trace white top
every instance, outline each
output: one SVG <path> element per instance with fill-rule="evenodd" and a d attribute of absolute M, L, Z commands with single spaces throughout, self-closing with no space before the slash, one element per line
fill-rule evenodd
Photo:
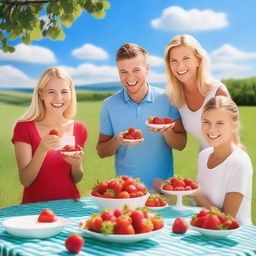
<path fill-rule="evenodd" d="M 197 180 L 201 187 L 203 195 L 215 205 L 222 209 L 226 193 L 233 192 L 239 192 L 244 196 L 237 214 L 236 217 L 237 221 L 241 224 L 252 225 L 251 218 L 251 209 L 252 187 L 252 179 L 253 169 L 252 164 L 250 158 L 247 153 L 240 148 L 236 147 L 232 154 L 216 167 L 211 169 L 207 168 L 207 163 L 210 155 L 213 151 L 213 147 L 209 147 L 199 153 L 198 166 L 198 171 Z"/>
<path fill-rule="evenodd" d="M 205 99 L 201 107 L 201 108 L 196 111 L 191 111 L 185 102 L 181 108 L 178 108 L 179 112 L 181 116 L 182 122 L 185 130 L 195 138 L 200 144 L 200 151 L 208 147 L 209 147 L 209 145 L 205 139 L 202 134 L 201 127 L 201 118 L 202 110 L 207 101 L 216 95 L 216 93 L 219 88 L 219 87 L 224 86 L 222 83 L 218 82 L 212 89 L 205 98 Z"/>

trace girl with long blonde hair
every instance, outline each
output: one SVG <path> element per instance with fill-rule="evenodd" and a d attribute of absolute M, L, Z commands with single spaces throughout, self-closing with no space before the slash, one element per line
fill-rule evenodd
<path fill-rule="evenodd" d="M 14 145 L 17 164 L 18 165 L 20 181 L 24 188 L 22 203 L 26 203 L 62 199 L 79 198 L 80 194 L 76 186 L 83 176 L 83 148 L 87 138 L 87 129 L 83 124 L 73 119 L 76 113 L 76 95 L 73 81 L 64 71 L 57 67 L 51 67 L 42 73 L 34 90 L 31 104 L 25 114 L 20 117 L 15 125 L 12 141 Z M 64 155 L 56 148 L 60 147 L 64 137 L 70 137 L 74 139 L 74 144 L 80 147 L 80 151 L 69 156 Z"/>

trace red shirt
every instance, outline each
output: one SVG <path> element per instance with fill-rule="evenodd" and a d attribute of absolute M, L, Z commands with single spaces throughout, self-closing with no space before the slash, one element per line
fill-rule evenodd
<path fill-rule="evenodd" d="M 72 179 L 71 174 L 71 165 L 66 162 L 60 152 L 56 150 L 50 150 L 47 154 L 36 178 L 30 186 L 24 188 L 23 195 L 22 204 L 36 202 L 53 200 L 66 199 L 76 199 L 80 198 L 80 194 L 75 184 Z M 34 122 L 32 121 L 23 121 L 16 123 L 12 140 L 13 143 L 18 142 L 23 142 L 32 145 L 32 154 L 33 156 L 40 143 L 41 139 Z M 75 141 L 76 145 L 83 147 L 86 141 L 87 137 L 87 130 L 83 123 L 74 120 L 74 130 L 73 134 L 75 137 Z"/>

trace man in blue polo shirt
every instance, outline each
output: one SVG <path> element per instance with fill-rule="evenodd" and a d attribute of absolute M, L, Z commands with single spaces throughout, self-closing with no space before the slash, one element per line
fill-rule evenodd
<path fill-rule="evenodd" d="M 149 71 L 148 56 L 147 51 L 138 45 L 129 43 L 120 47 L 116 55 L 116 61 L 121 83 L 124 88 L 108 98 L 104 100 L 101 111 L 100 120 L 100 129 L 99 140 L 97 146 L 98 155 L 103 158 L 104 157 L 115 155 L 115 160 L 116 174 L 130 176 L 134 178 L 139 177 L 145 184 L 148 188 L 152 188 L 153 182 L 157 183 L 162 181 L 159 178 L 164 180 L 173 175 L 173 161 L 172 148 L 181 150 L 185 147 L 186 141 L 186 136 L 177 109 L 171 105 L 163 89 L 150 86 L 147 82 L 146 77 Z M 175 120 L 175 124 L 168 128 L 156 129 L 148 129 L 145 123 L 149 116 L 155 116 L 163 118 L 170 117 Z M 126 142 L 122 141 L 122 132 L 126 131 L 130 126 L 142 131 L 144 138 L 144 142 Z"/>

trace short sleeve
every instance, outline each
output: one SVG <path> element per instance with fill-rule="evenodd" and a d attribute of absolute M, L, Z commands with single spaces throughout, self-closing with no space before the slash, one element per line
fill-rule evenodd
<path fill-rule="evenodd" d="M 13 132 L 13 136 L 11 140 L 13 144 L 16 142 L 22 142 L 33 145 L 32 144 L 31 137 L 29 131 L 28 123 L 26 122 L 17 122 L 14 128 Z"/>
<path fill-rule="evenodd" d="M 170 105 L 169 108 L 169 114 L 172 119 L 177 120 L 175 119 L 180 119 L 181 117 L 177 108 L 172 105 Z"/>
<path fill-rule="evenodd" d="M 231 178 L 230 176 L 228 181 L 227 188 L 227 193 L 232 192 L 238 192 L 244 195 L 245 195 L 246 192 L 248 187 L 248 184 L 250 184 L 250 180 L 252 179 L 252 166 L 250 161 L 239 161 L 234 165 L 231 174 Z"/>
<path fill-rule="evenodd" d="M 76 134 L 78 137 L 77 144 L 82 147 L 84 147 L 85 144 L 87 140 L 88 136 L 87 127 L 81 122 L 76 121 L 77 130 Z"/>
<path fill-rule="evenodd" d="M 104 101 L 101 109 L 100 118 L 100 133 L 102 134 L 111 136 L 114 135 L 113 128 L 111 122 L 110 115 L 105 101 Z"/>

